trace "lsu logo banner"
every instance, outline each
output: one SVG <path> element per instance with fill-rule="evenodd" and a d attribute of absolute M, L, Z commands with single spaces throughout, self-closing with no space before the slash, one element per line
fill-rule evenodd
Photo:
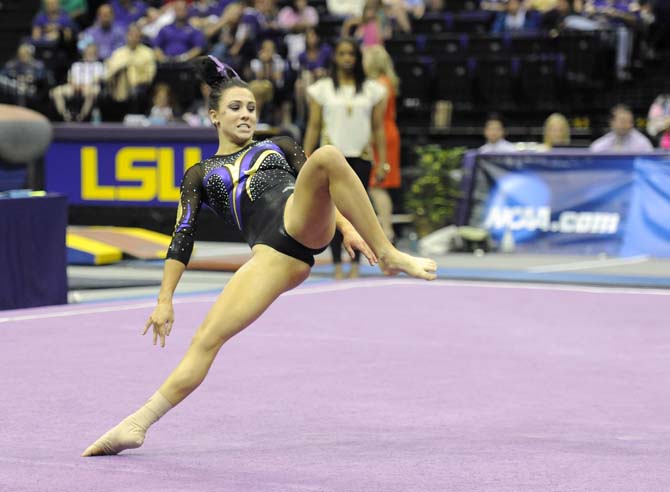
<path fill-rule="evenodd" d="M 184 172 L 191 166 L 216 152 L 216 144 L 191 145 L 166 143 L 139 145 L 135 143 L 126 145 L 117 143 L 74 143 L 56 142 L 50 148 L 45 158 L 45 174 L 47 191 L 67 194 L 70 205 L 131 205 L 172 206 L 179 200 L 179 186 Z"/>

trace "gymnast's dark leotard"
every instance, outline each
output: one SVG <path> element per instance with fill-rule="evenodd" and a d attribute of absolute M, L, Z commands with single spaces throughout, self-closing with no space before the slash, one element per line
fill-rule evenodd
<path fill-rule="evenodd" d="M 283 214 L 286 202 L 294 190 L 297 172 L 305 161 L 305 156 L 300 146 L 290 137 L 277 137 L 270 139 L 251 143 L 237 152 L 227 155 L 216 155 L 197 164 L 187 170 L 181 183 L 181 196 L 178 217 L 167 257 L 187 264 L 191 255 L 197 223 L 197 217 L 202 203 L 206 204 L 220 216 L 235 223 L 250 246 L 265 244 L 280 252 L 300 260 L 312 266 L 315 255 L 323 251 L 325 247 L 318 250 L 307 248 L 288 235 L 284 227 Z"/>

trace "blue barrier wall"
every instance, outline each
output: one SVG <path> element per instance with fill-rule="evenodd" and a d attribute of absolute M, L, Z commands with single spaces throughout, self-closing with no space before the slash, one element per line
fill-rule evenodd
<path fill-rule="evenodd" d="M 517 250 L 528 252 L 558 252 L 568 254 L 589 254 L 670 256 L 670 154 L 662 153 L 643 155 L 607 155 L 565 151 L 556 153 L 536 154 L 520 153 L 499 155 L 470 153 L 464 162 L 465 174 L 463 189 L 466 198 L 459 211 L 459 222 L 486 228 L 494 240 L 500 241 L 505 232 L 511 233 Z"/>

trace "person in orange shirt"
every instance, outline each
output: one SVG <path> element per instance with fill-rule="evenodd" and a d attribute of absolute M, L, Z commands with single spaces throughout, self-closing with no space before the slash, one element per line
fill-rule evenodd
<path fill-rule="evenodd" d="M 366 75 L 386 87 L 388 96 L 383 122 L 386 139 L 386 147 L 387 161 L 383 164 L 379 159 L 375 158 L 376 165 L 371 174 L 369 186 L 369 193 L 383 229 L 391 242 L 395 236 L 392 223 L 393 203 L 388 189 L 399 189 L 401 184 L 400 161 L 400 136 L 396 121 L 396 97 L 399 85 L 399 79 L 396 73 L 390 56 L 383 46 L 378 45 L 366 48 L 363 55 L 363 62 Z"/>

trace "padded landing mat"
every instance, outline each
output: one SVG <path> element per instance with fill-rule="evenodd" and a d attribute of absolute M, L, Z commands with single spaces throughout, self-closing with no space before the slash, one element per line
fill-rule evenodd
<path fill-rule="evenodd" d="M 282 296 L 254 324 L 225 344 L 202 386 L 150 429 L 143 447 L 116 456 L 82 459 L 78 454 L 96 438 L 142 404 L 180 360 L 216 296 L 190 296 L 175 299 L 176 322 L 164 350 L 139 334 L 154 306 L 154 300 L 30 309 L 0 313 L 0 386 L 3 392 L 0 414 L 0 488 L 4 492 L 191 492 L 486 492 L 667 491 L 670 480 L 670 426 L 668 292 L 471 283 L 382 279 L 302 287 Z M 254 292 L 240 293 L 239 303 L 253 299 Z"/>
<path fill-rule="evenodd" d="M 134 228 L 99 226 L 69 226 L 67 232 L 86 238 L 101 242 L 119 249 L 125 254 L 138 259 L 164 259 L 171 240 L 170 236 L 139 228 Z"/>

